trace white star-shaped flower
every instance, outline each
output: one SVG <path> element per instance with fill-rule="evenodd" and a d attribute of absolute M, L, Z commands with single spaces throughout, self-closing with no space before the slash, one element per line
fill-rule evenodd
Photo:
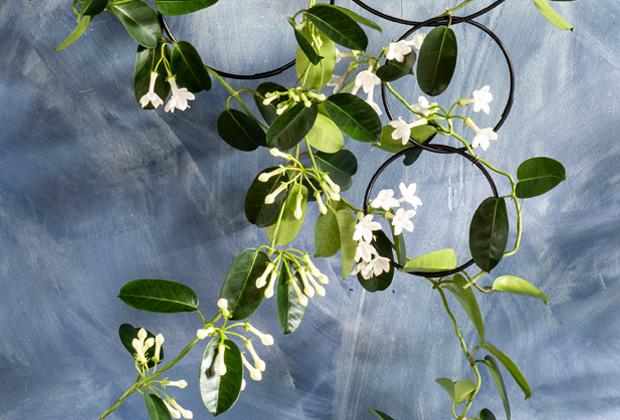
<path fill-rule="evenodd" d="M 372 244 L 368 242 L 360 241 L 357 246 L 354 260 L 357 262 L 362 261 L 369 262 L 373 255 L 377 255 L 377 251 Z"/>
<path fill-rule="evenodd" d="M 140 104 L 143 109 L 151 103 L 155 109 L 162 105 L 164 102 L 160 96 L 155 92 L 156 81 L 158 77 L 158 73 L 154 72 L 150 72 L 150 79 L 148 92 L 140 98 Z"/>
<path fill-rule="evenodd" d="M 330 79 L 327 84 L 328 87 L 334 87 L 333 92 L 334 94 L 340 92 L 343 87 L 345 82 L 345 78 L 344 75 L 332 75 Z"/>
<path fill-rule="evenodd" d="M 415 111 L 427 117 L 432 114 L 435 113 L 435 104 L 430 103 L 427 98 L 423 96 L 419 96 L 417 103 L 413 104 L 412 106 Z"/>
<path fill-rule="evenodd" d="M 481 89 L 473 91 L 473 103 L 474 107 L 473 108 L 474 112 L 478 112 L 482 111 L 489 115 L 490 109 L 489 103 L 493 101 L 493 96 L 490 91 L 490 85 L 485 85 Z"/>
<path fill-rule="evenodd" d="M 378 209 L 382 209 L 388 211 L 393 208 L 399 207 L 400 205 L 399 201 L 394 197 L 394 191 L 391 189 L 384 189 L 380 191 L 375 199 L 371 201 L 371 207 Z"/>
<path fill-rule="evenodd" d="M 419 197 L 415 195 L 417 187 L 416 183 L 412 183 L 407 186 L 401 182 L 399 185 L 400 192 L 402 197 L 399 201 L 402 202 L 406 202 L 410 204 L 415 210 L 417 207 L 422 205 L 422 201 Z"/>
<path fill-rule="evenodd" d="M 401 41 L 389 43 L 385 56 L 389 60 L 394 60 L 403 63 L 405 56 L 412 52 L 412 48 L 408 45 L 407 41 L 401 40 Z"/>
<path fill-rule="evenodd" d="M 407 41 L 407 45 L 408 45 L 412 46 L 418 50 L 420 49 L 426 36 L 426 33 L 422 32 L 420 32 L 413 36 L 411 40 Z"/>
<path fill-rule="evenodd" d="M 424 118 L 420 118 L 416 119 L 411 123 L 407 123 L 401 118 L 403 117 L 398 117 L 398 119 L 389 122 L 389 125 L 394 129 L 391 135 L 392 139 L 401 141 L 402 145 L 406 145 L 409 141 L 411 134 L 412 129 L 419 126 L 425 125 L 429 122 Z"/>
<path fill-rule="evenodd" d="M 404 229 L 409 232 L 413 232 L 414 226 L 410 219 L 415 216 L 416 212 L 415 210 L 406 210 L 400 207 L 396 212 L 392 220 L 392 224 L 394 228 L 394 235 L 400 235 Z"/>
<path fill-rule="evenodd" d="M 179 88 L 176 82 L 175 76 L 168 77 L 168 82 L 171 88 L 171 97 L 164 108 L 165 112 L 169 112 L 174 113 L 175 109 L 180 109 L 178 110 L 184 111 L 190 107 L 188 101 L 196 99 L 195 98 L 194 94 L 187 89 L 183 87 Z"/>
<path fill-rule="evenodd" d="M 370 70 L 364 70 L 356 75 L 354 87 L 351 93 L 355 95 L 360 88 L 367 94 L 374 90 L 374 87 L 380 84 L 381 82 L 380 78 L 376 74 Z"/>
<path fill-rule="evenodd" d="M 476 134 L 471 145 L 475 148 L 481 147 L 485 152 L 490 146 L 490 141 L 498 140 L 498 135 L 492 128 L 488 127 L 488 128 L 477 129 Z"/>
<path fill-rule="evenodd" d="M 353 240 L 358 241 L 362 240 L 365 242 L 371 242 L 373 238 L 373 231 L 381 230 L 381 226 L 380 223 L 373 221 L 373 214 L 368 214 L 359 219 L 358 223 L 356 224 L 353 236 Z"/>
<path fill-rule="evenodd" d="M 376 256 L 370 263 L 372 267 L 374 276 L 377 276 L 385 272 L 389 272 L 391 266 L 391 262 L 389 258 L 384 257 L 380 256 Z"/>

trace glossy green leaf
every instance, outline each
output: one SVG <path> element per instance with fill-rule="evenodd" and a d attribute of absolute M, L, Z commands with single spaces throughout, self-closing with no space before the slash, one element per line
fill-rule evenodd
<path fill-rule="evenodd" d="M 219 0 L 155 0 L 158 11 L 164 15 L 179 15 L 192 13 L 213 5 Z"/>
<path fill-rule="evenodd" d="M 277 233 L 276 245 L 282 246 L 287 244 L 294 240 L 297 236 L 302 227 L 305 218 L 308 199 L 308 189 L 302 184 L 295 184 L 290 189 L 284 205 L 283 214 L 279 228 L 276 233 L 277 223 L 266 228 L 266 232 L 270 242 Z M 302 212 L 301 216 L 298 220 L 294 214 L 297 204 L 298 195 L 302 198 L 300 203 Z"/>
<path fill-rule="evenodd" d="M 558 28 L 564 30 L 572 30 L 573 26 L 556 11 L 550 5 L 547 0 L 534 0 L 534 3 L 539 11 L 547 20 Z"/>
<path fill-rule="evenodd" d="M 524 393 L 526 400 L 531 396 L 531 390 L 529 385 L 527 381 L 524 376 L 512 360 L 500 350 L 491 344 L 484 342 L 477 346 L 484 349 L 488 351 L 499 360 L 508 371 L 520 387 Z"/>
<path fill-rule="evenodd" d="M 326 86 L 332 76 L 336 63 L 336 46 L 334 42 L 317 31 L 314 36 L 320 40 L 321 44 L 316 53 L 323 58 L 316 65 L 312 64 L 300 47 L 297 50 L 295 66 L 297 76 L 301 82 L 302 87 L 306 89 L 320 89 Z M 309 23 L 302 33 L 305 37 L 309 37 Z"/>
<path fill-rule="evenodd" d="M 495 416 L 489 409 L 485 408 L 486 409 L 482 409 L 479 414 L 479 419 L 482 420 L 496 420 L 496 418 Z"/>
<path fill-rule="evenodd" d="M 348 14 L 343 12 L 338 8 L 328 5 L 320 4 L 309 8 L 304 15 L 324 34 L 338 44 L 353 50 L 366 50 L 368 43 L 368 39 L 362 28 Z"/>
<path fill-rule="evenodd" d="M 379 410 L 370 408 L 372 409 L 369 409 L 369 413 L 373 414 L 377 417 L 382 420 L 394 420 L 394 418 L 383 412 Z"/>
<path fill-rule="evenodd" d="M 344 139 L 342 133 L 337 125 L 328 117 L 320 113 L 319 113 L 315 121 L 314 125 L 308 133 L 306 137 L 311 146 L 322 152 L 329 153 L 336 153 L 344 147 Z"/>
<path fill-rule="evenodd" d="M 266 253 L 257 251 L 254 247 L 245 250 L 237 256 L 231 265 L 222 285 L 219 297 L 227 299 L 228 303 L 228 308 L 232 314 L 232 319 L 239 320 L 249 317 L 259 306 L 264 296 L 263 290 L 256 288 L 256 280 L 264 271 L 269 260 Z"/>
<path fill-rule="evenodd" d="M 407 261 L 406 248 L 406 244 L 405 239 L 403 234 L 397 235 L 395 234 L 395 230 L 394 226 L 390 223 L 390 227 L 392 235 L 393 243 L 397 261 L 400 266 L 404 266 Z"/>
<path fill-rule="evenodd" d="M 186 285 L 172 281 L 155 279 L 141 279 L 128 282 L 121 289 L 119 293 L 119 298 L 128 305 L 137 309 L 145 311 L 164 313 L 191 312 L 196 311 L 199 303 L 198 298 L 193 290 Z"/>
<path fill-rule="evenodd" d="M 413 73 L 412 70 L 417 57 L 415 52 L 412 51 L 404 57 L 403 63 L 395 60 L 389 60 L 377 70 L 376 75 L 384 82 L 391 82 Z"/>
<path fill-rule="evenodd" d="M 404 271 L 411 272 L 431 273 L 454 269 L 457 267 L 457 257 L 454 249 L 448 248 L 431 252 L 408 260 L 403 269 Z"/>
<path fill-rule="evenodd" d="M 487 272 L 491 271 L 499 262 L 502 258 L 508 241 L 509 224 L 505 201 L 504 198 L 499 198 L 489 197 L 483 201 L 474 214 L 470 225 L 469 240 L 469 246 L 472 257 L 477 265 L 483 270 Z"/>
<path fill-rule="evenodd" d="M 494 281 L 492 287 L 493 291 L 502 292 L 531 296 L 540 299 L 546 304 L 548 303 L 548 297 L 538 288 L 528 281 L 520 277 L 512 275 L 506 275 L 498 277 Z"/>
<path fill-rule="evenodd" d="M 467 284 L 467 280 L 462 275 L 456 274 L 453 278 L 453 283 L 446 283 L 445 288 L 450 291 L 460 304 L 461 305 L 477 331 L 481 342 L 484 340 L 485 330 L 483 318 L 475 295 L 472 288 L 462 288 Z"/>
<path fill-rule="evenodd" d="M 302 323 L 306 308 L 299 301 L 291 282 L 296 280 L 294 277 L 290 278 L 287 271 L 283 268 L 278 282 L 276 291 L 277 295 L 277 303 L 278 317 L 284 334 L 290 334 L 297 330 Z"/>
<path fill-rule="evenodd" d="M 491 376 L 495 384 L 503 404 L 504 409 L 506 414 L 507 420 L 510 420 L 511 416 L 510 404 L 504 381 L 498 366 L 495 360 L 491 356 L 487 355 L 482 361 L 488 369 Z"/>
<path fill-rule="evenodd" d="M 213 365 L 218 351 L 219 337 L 210 341 L 205 350 L 200 368 L 199 377 L 199 385 L 200 393 L 203 403 L 209 412 L 214 415 L 218 415 L 230 409 L 236 402 L 240 393 L 243 376 L 243 369 L 242 365 L 241 354 L 236 344 L 230 340 L 225 340 L 224 362 L 226 366 L 226 374 L 222 376 L 216 376 Z"/>
<path fill-rule="evenodd" d="M 84 0 L 80 13 L 81 15 L 86 16 L 92 16 L 100 14 L 104 11 L 108 4 L 109 0 Z"/>
<path fill-rule="evenodd" d="M 306 57 L 313 65 L 317 65 L 321 61 L 322 57 L 317 53 L 309 40 L 301 32 L 294 28 L 294 33 L 297 43 L 299 47 Z"/>
<path fill-rule="evenodd" d="M 320 215 L 315 226 L 315 257 L 329 257 L 335 255 L 340 248 L 340 238 L 338 222 L 335 212 L 328 210 L 328 213 Z"/>
<path fill-rule="evenodd" d="M 135 327 L 127 323 L 123 323 L 125 324 L 120 325 L 118 333 L 119 334 L 119 338 L 122 344 L 127 350 L 132 357 L 134 357 L 135 351 L 132 345 L 132 340 L 137 337 L 138 332 L 140 328 Z M 150 359 L 154 356 L 155 348 L 154 346 L 147 350 L 145 354 L 147 359 Z M 147 338 L 155 338 L 155 335 L 150 332 L 151 331 L 145 329 L 147 333 Z M 163 345 L 160 351 L 160 361 L 164 359 L 164 350 Z M 152 367 L 156 364 L 152 361 L 149 361 L 148 366 Z"/>
<path fill-rule="evenodd" d="M 392 134 L 394 130 L 390 125 L 383 126 L 379 147 L 384 150 L 391 153 L 397 153 L 403 150 L 412 148 L 413 145 L 411 141 L 404 145 L 400 139 L 393 139 Z M 436 134 L 436 128 L 429 125 L 422 126 L 416 127 L 411 130 L 411 139 L 416 142 L 421 143 L 425 143 Z M 424 150 L 420 148 L 416 148 L 411 150 L 416 153 L 416 158 Z"/>
<path fill-rule="evenodd" d="M 160 397 L 154 394 L 144 394 L 144 397 L 148 415 L 150 420 L 170 420 L 171 416 L 169 411 L 163 401 Z"/>
<path fill-rule="evenodd" d="M 351 177 L 356 173 L 358 168 L 357 161 L 354 154 L 348 150 L 341 150 L 341 151 L 331 154 L 321 152 L 315 153 L 315 159 L 319 169 L 327 173 L 334 182 L 339 185 L 342 191 L 349 189 L 352 183 Z"/>
<path fill-rule="evenodd" d="M 149 91 L 150 77 L 152 69 L 154 69 L 161 56 L 161 48 L 149 49 L 139 45 L 137 49 L 134 70 L 134 93 L 136 101 L 140 106 L 140 99 Z M 158 69 L 158 77 L 155 84 L 155 91 L 163 101 L 169 95 L 170 87 L 166 80 L 166 74 L 164 66 L 160 65 Z M 153 106 L 150 104 L 143 109 L 153 109 Z M 166 46 L 165 50 L 168 57 L 169 55 L 169 49 Z"/>
<path fill-rule="evenodd" d="M 265 204 L 265 197 L 269 194 L 273 193 L 281 184 L 287 180 L 287 176 L 283 173 L 271 177 L 268 181 L 262 182 L 258 180 L 260 174 L 256 176 L 249 188 L 245 196 L 244 209 L 245 215 L 248 221 L 260 227 L 264 227 L 269 226 L 276 222 L 278 216 L 287 196 L 286 190 L 277 195 L 272 204 Z M 264 170 L 260 173 L 270 172 L 277 169 L 275 166 Z"/>
<path fill-rule="evenodd" d="M 382 28 L 377 24 L 366 18 L 350 10 L 343 7 L 332 5 L 331 7 L 335 8 L 348 16 L 358 23 L 376 30 L 382 33 Z"/>
<path fill-rule="evenodd" d="M 426 37 L 420 49 L 417 68 L 417 78 L 420 88 L 429 95 L 436 96 L 440 94 L 446 90 L 453 76 L 457 60 L 457 42 L 456 37 L 452 29 L 445 26 L 438 26 L 431 31 Z"/>
<path fill-rule="evenodd" d="M 276 83 L 270 82 L 264 82 L 257 87 L 254 96 L 255 103 L 261 115 L 267 124 L 271 124 L 277 117 L 276 110 L 276 106 L 281 100 L 275 100 L 268 105 L 264 105 L 263 102 L 266 98 L 266 93 L 279 92 L 287 92 L 286 88 Z"/>
<path fill-rule="evenodd" d="M 171 59 L 171 68 L 176 77 L 177 84 L 181 87 L 185 87 L 190 91 L 195 93 L 204 90 L 209 90 L 211 87 L 211 80 L 208 72 L 199 54 L 192 44 L 186 41 L 180 41 L 175 44 L 172 50 Z"/>
<path fill-rule="evenodd" d="M 307 134 L 314 125 L 318 113 L 317 106 L 305 107 L 303 103 L 299 103 L 286 111 L 275 119 L 269 128 L 267 134 L 267 144 L 271 147 L 276 147 L 283 151 L 287 150 L 297 145 Z"/>
<path fill-rule="evenodd" d="M 516 188 L 516 195 L 520 198 L 529 198 L 541 195 L 552 189 L 566 179 L 565 169 L 561 163 L 552 159 L 544 157 L 536 157 L 525 161 L 519 166 L 517 172 L 518 182 Z"/>
<path fill-rule="evenodd" d="M 72 32 L 67 36 L 68 37 L 56 47 L 54 49 L 55 53 L 63 50 L 83 36 L 91 20 L 91 16 L 84 16 L 80 17 L 76 26 Z"/>
<path fill-rule="evenodd" d="M 252 151 L 256 149 L 260 146 L 266 146 L 266 136 L 258 121 L 241 111 L 232 108 L 222 112 L 218 118 L 217 123 L 218 132 L 221 138 L 231 146 L 244 151 Z"/>
<path fill-rule="evenodd" d="M 355 229 L 356 221 L 350 210 L 343 210 L 345 209 L 336 211 L 338 223 L 340 238 L 341 269 L 343 278 L 347 278 L 352 271 L 357 244 L 353 239 L 353 234 Z"/>
<path fill-rule="evenodd" d="M 456 404 L 460 404 L 466 401 L 470 395 L 476 388 L 475 384 L 469 380 L 459 380 L 455 382 L 447 378 L 439 378 L 434 381 L 444 388 L 449 395 L 452 400 Z"/>
<path fill-rule="evenodd" d="M 349 93 L 339 93 L 331 96 L 323 103 L 331 118 L 344 133 L 356 140 L 367 142 L 374 142 L 379 141 L 382 127 L 379 117 L 375 111 L 362 99 Z"/>
<path fill-rule="evenodd" d="M 158 17 L 154 10 L 141 0 L 127 0 L 121 3 L 114 3 L 110 5 L 110 11 L 115 14 L 124 26 L 131 37 L 139 44 L 149 48 L 155 48 L 159 45 L 159 41 L 162 36 L 162 31 Z"/>
<path fill-rule="evenodd" d="M 370 292 L 382 291 L 386 289 L 391 285 L 394 275 L 394 268 L 391 264 L 389 271 L 382 273 L 378 276 L 374 276 L 369 279 L 364 279 L 359 273 L 357 276 L 359 282 L 363 288 Z M 374 245 L 379 255 L 387 258 L 393 261 L 392 243 L 383 231 L 375 231 L 375 238 Z"/>
<path fill-rule="evenodd" d="M 430 143 L 437 133 L 436 128 L 430 125 L 413 128 L 411 133 L 411 137 L 415 141 L 422 144 L 426 144 Z M 419 157 L 424 150 L 420 148 L 413 148 L 406 153 L 403 162 L 404 166 L 409 166 L 416 162 Z"/>

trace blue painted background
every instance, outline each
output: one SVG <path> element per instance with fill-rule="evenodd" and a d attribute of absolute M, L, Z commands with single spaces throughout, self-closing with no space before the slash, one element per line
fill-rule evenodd
<path fill-rule="evenodd" d="M 115 298 L 122 283 L 137 277 L 169 278 L 187 283 L 199 293 L 207 313 L 212 313 L 221 282 L 235 254 L 264 240 L 263 233 L 247 223 L 241 211 L 245 189 L 259 170 L 273 163 L 269 154 L 235 152 L 216 136 L 215 122 L 226 94 L 219 86 L 198 98 L 186 113 L 143 112 L 134 104 L 132 89 L 133 43 L 112 15 L 99 16 L 81 41 L 58 55 L 51 50 L 73 27 L 72 17 L 65 1 L 1 1 L 0 6 L 0 224 L 0 408 L 0 419 L 92 419 L 117 398 L 133 379 L 131 360 L 116 338 L 119 323 L 132 322 L 166 334 L 167 355 L 177 352 L 199 325 L 193 315 L 160 316 L 138 313 Z M 619 224 L 620 33 L 615 24 L 620 13 L 618 1 L 557 3 L 576 28 L 573 33 L 560 32 L 545 23 L 528 1 L 511 1 L 479 20 L 497 30 L 514 58 L 518 78 L 514 112 L 485 156 L 513 173 L 521 160 L 540 154 L 561 160 L 568 169 L 568 180 L 550 194 L 524 203 L 525 234 L 521 253 L 498 266 L 496 274 L 515 273 L 536 282 L 552 298 L 549 307 L 529 298 L 490 295 L 481 301 L 490 339 L 518 362 L 533 387 L 533 398 L 524 402 L 516 385 L 507 378 L 515 419 L 620 419 Z M 458 377 L 468 372 L 437 296 L 421 281 L 400 274 L 388 292 L 368 295 L 354 280 L 338 281 L 339 260 L 331 259 L 319 263 L 332 278 L 327 298 L 313 301 L 300 332 L 286 338 L 279 333 L 273 300 L 264 304 L 253 319 L 257 327 L 274 332 L 278 345 L 262 350 L 268 369 L 262 383 L 249 383 L 236 407 L 222 419 L 365 419 L 368 407 L 383 408 L 399 419 L 448 418 L 449 401 L 432 379 L 442 376 Z M 217 6 L 190 17 L 170 19 L 179 36 L 195 43 L 212 66 L 242 72 L 259 71 L 292 58 L 296 46 L 284 18 L 305 5 L 303 1 L 223 0 Z M 418 182 L 423 202 L 409 246 L 412 254 L 453 245 L 466 257 L 467 223 L 478 202 L 489 192 L 477 172 L 457 158 L 423 156 L 414 168 L 393 167 L 380 183 L 395 188 L 400 179 Z M 443 103 L 490 83 L 495 93 L 494 114 L 480 124 L 491 125 L 506 97 L 507 70 L 496 47 L 472 28 L 458 27 L 460 70 Z M 197 390 L 197 365 L 202 351 L 196 348 L 171 376 L 189 380 L 190 387 L 177 393 L 179 401 L 206 419 Z M 431 16 L 442 9 L 432 1 L 375 0 L 368 3 L 405 18 Z M 347 197 L 358 202 L 371 172 L 387 155 L 353 143 L 362 167 Z M 134 396 L 112 417 L 126 419 L 144 418 L 143 402 Z M 386 31 L 370 34 L 373 48 L 399 36 L 404 27 L 380 21 Z M 487 375 L 480 402 L 500 413 L 502 408 Z M 398 85 L 413 100 L 419 94 L 413 82 Z M 313 249 L 312 231 L 302 234 L 298 246 Z M 461 317 L 469 341 L 475 337 L 466 320 Z M 292 70 L 277 80 L 293 84 Z"/>

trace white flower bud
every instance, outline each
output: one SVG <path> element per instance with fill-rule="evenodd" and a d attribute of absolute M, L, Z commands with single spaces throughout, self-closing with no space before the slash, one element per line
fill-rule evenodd
<path fill-rule="evenodd" d="M 221 376 L 226 376 L 227 370 L 224 359 L 225 351 L 225 346 L 223 342 L 219 342 L 217 349 L 217 354 L 215 358 L 214 367 L 214 371 L 216 375 Z"/>
<path fill-rule="evenodd" d="M 241 386 L 240 391 L 244 391 L 246 387 L 246 383 L 245 379 L 242 378 Z"/>
<path fill-rule="evenodd" d="M 323 201 L 321 197 L 321 194 L 317 192 L 315 192 L 314 195 L 317 202 L 318 207 L 321 214 L 326 214 L 328 210 Z"/>
<path fill-rule="evenodd" d="M 145 355 L 146 350 L 144 346 L 143 340 L 140 340 L 136 338 L 135 337 L 132 341 L 132 346 L 135 350 L 136 351 L 135 356 L 136 359 L 139 363 L 146 364 L 147 362 Z"/>
<path fill-rule="evenodd" d="M 255 284 L 257 289 L 263 288 L 267 283 L 267 278 L 271 272 L 272 272 L 275 267 L 273 263 L 269 262 L 260 277 L 256 280 Z"/>
<path fill-rule="evenodd" d="M 285 183 L 281 183 L 276 190 L 266 196 L 264 200 L 265 204 L 272 204 L 275 202 L 275 198 L 281 193 L 287 189 L 287 184 Z"/>
<path fill-rule="evenodd" d="M 324 177 L 325 182 L 329 185 L 334 192 L 339 193 L 340 191 L 340 186 L 332 181 L 328 174 L 325 174 Z"/>
<path fill-rule="evenodd" d="M 281 167 L 279 168 L 269 172 L 264 172 L 260 174 L 259 175 L 257 179 L 261 182 L 266 182 L 271 178 L 285 171 L 285 168 Z"/>
<path fill-rule="evenodd" d="M 217 305 L 220 310 L 225 317 L 229 317 L 230 316 L 230 312 L 228 309 L 228 303 L 227 299 L 223 298 L 221 298 L 217 301 Z"/>
<path fill-rule="evenodd" d="M 175 381 L 168 381 L 167 386 L 170 387 L 176 387 L 182 389 L 186 388 L 188 384 L 185 380 L 177 380 Z"/>
<path fill-rule="evenodd" d="M 266 346 L 270 346 L 274 344 L 274 340 L 272 335 L 263 333 L 254 327 L 249 323 L 245 323 L 245 330 L 257 336 L 260 340 L 262 344 Z"/>
<path fill-rule="evenodd" d="M 313 273 L 306 273 L 306 276 L 309 282 L 319 296 L 323 297 L 326 293 L 325 289 L 320 285 L 318 283 L 312 274 Z"/>
<path fill-rule="evenodd" d="M 303 215 L 302 204 L 303 195 L 301 194 L 297 194 L 296 199 L 296 207 L 294 211 L 294 216 L 297 220 L 301 219 Z"/>
<path fill-rule="evenodd" d="M 253 359 L 254 363 L 254 367 L 255 367 L 263 373 L 266 369 L 266 365 L 264 361 L 260 358 L 256 352 L 255 348 L 254 348 L 251 340 L 245 340 L 244 344 L 248 350 Z"/>
<path fill-rule="evenodd" d="M 264 292 L 265 298 L 269 299 L 274 296 L 274 291 L 276 282 L 278 275 L 277 271 L 273 270 L 271 274 L 268 285 Z"/>
<path fill-rule="evenodd" d="M 261 381 L 262 379 L 262 375 L 261 371 L 257 369 L 249 363 L 243 354 L 242 355 L 242 362 L 243 366 L 247 369 L 250 374 L 251 379 L 255 381 Z"/>
<path fill-rule="evenodd" d="M 265 98 L 263 101 L 263 105 L 268 105 L 270 104 L 280 96 L 273 92 L 269 92 L 265 94 Z"/>
<path fill-rule="evenodd" d="M 271 148 L 269 151 L 272 156 L 281 158 L 286 159 L 288 160 L 292 158 L 291 154 L 285 153 L 274 147 L 275 148 Z"/>
<path fill-rule="evenodd" d="M 290 104 L 288 103 L 283 103 L 285 102 L 278 104 L 276 111 L 277 116 L 278 115 L 282 115 L 290 106 Z"/>
<path fill-rule="evenodd" d="M 155 340 L 155 350 L 153 360 L 156 362 L 160 362 L 161 348 L 165 340 L 164 337 L 161 333 L 156 335 Z"/>
<path fill-rule="evenodd" d="M 317 276 L 317 277 L 320 283 L 325 284 L 329 284 L 329 279 L 325 274 L 321 273 Z"/>
<path fill-rule="evenodd" d="M 143 328 L 140 328 L 137 334 L 138 339 L 143 342 L 145 341 L 148 335 L 147 331 Z"/>
<path fill-rule="evenodd" d="M 294 279 L 294 278 L 290 280 L 292 284 L 297 298 L 300 304 L 305 307 L 308 305 L 308 298 L 301 291 L 301 290 L 298 285 L 296 279 Z"/>
<path fill-rule="evenodd" d="M 193 417 L 193 413 L 189 410 L 187 410 L 182 407 L 173 399 L 171 399 L 170 402 L 171 405 L 180 412 L 181 416 L 185 419 L 192 419 Z"/>
<path fill-rule="evenodd" d="M 302 93 L 301 96 L 302 99 L 306 108 L 310 108 L 312 106 L 312 102 L 308 99 L 306 95 Z"/>
<path fill-rule="evenodd" d="M 181 414 L 180 411 L 171 406 L 167 401 L 164 401 L 164 403 L 170 414 L 173 419 L 179 419 L 181 418 Z"/>
<path fill-rule="evenodd" d="M 303 291 L 306 296 L 310 298 L 314 297 L 315 292 L 311 285 L 310 284 L 307 278 L 307 274 L 304 268 L 302 267 L 298 271 L 302 281 L 303 287 L 304 285 Z"/>
<path fill-rule="evenodd" d="M 214 333 L 215 329 L 213 326 L 211 326 L 207 328 L 198 329 L 196 333 L 196 337 L 202 340 Z"/>

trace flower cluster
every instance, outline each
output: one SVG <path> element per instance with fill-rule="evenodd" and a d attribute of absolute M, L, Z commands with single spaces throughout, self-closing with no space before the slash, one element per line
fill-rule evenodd
<path fill-rule="evenodd" d="M 303 102 L 304 106 L 308 108 L 312 106 L 313 102 L 321 102 L 326 99 L 326 95 L 301 88 L 300 86 L 286 91 L 279 91 L 269 92 L 265 94 L 265 98 L 263 101 L 263 105 L 269 105 L 276 101 L 277 101 L 276 110 L 276 115 L 282 115 L 285 111 L 298 103 Z"/>
<path fill-rule="evenodd" d="M 164 108 L 165 112 L 174 113 L 175 109 L 184 111 L 190 107 L 188 102 L 195 99 L 195 95 L 186 88 L 177 86 L 175 75 L 171 75 L 166 79 L 170 86 L 171 96 Z M 140 105 L 144 108 L 151 104 L 156 109 L 164 103 L 163 99 L 156 93 L 155 89 L 158 76 L 159 76 L 157 72 L 153 71 L 150 74 L 149 91 L 140 98 Z"/>

